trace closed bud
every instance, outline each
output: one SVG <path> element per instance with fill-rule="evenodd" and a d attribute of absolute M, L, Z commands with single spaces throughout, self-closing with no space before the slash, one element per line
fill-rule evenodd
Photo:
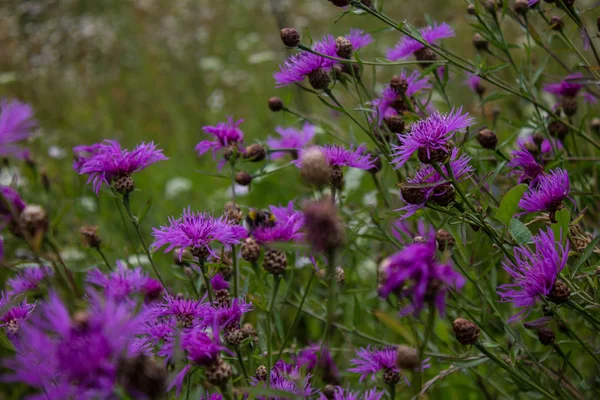
<path fill-rule="evenodd" d="M 540 343 L 546 346 L 551 345 L 554 343 L 555 339 L 555 334 L 550 328 L 542 327 L 544 328 L 540 328 L 537 332 L 538 338 L 540 341 Z"/>
<path fill-rule="evenodd" d="M 350 3 L 350 1 L 348 0 L 329 0 L 332 4 L 338 7 L 345 7 L 349 5 Z"/>
<path fill-rule="evenodd" d="M 447 250 L 446 249 L 454 246 L 456 242 L 453 236 L 447 231 L 443 229 L 441 229 L 437 231 L 436 236 L 436 240 L 438 248 L 438 250 L 443 251 Z"/>
<path fill-rule="evenodd" d="M 397 364 L 398 368 L 402 369 L 413 370 L 419 368 L 421 364 L 418 352 L 415 348 L 403 345 L 399 345 L 397 348 Z"/>
<path fill-rule="evenodd" d="M 232 376 L 233 372 L 232 366 L 221 358 L 218 362 L 210 366 L 205 369 L 205 376 L 207 381 L 211 384 L 219 387 L 224 388 Z"/>
<path fill-rule="evenodd" d="M 300 42 L 300 36 L 296 29 L 292 28 L 285 28 L 280 31 L 281 39 L 284 45 L 288 47 L 297 47 Z"/>
<path fill-rule="evenodd" d="M 548 295 L 549 300 L 557 304 L 561 304 L 569 300 L 570 296 L 570 289 L 565 282 L 557 279 L 553 287 Z"/>
<path fill-rule="evenodd" d="M 265 149 L 262 145 L 258 144 L 251 144 L 251 145 L 247 147 L 245 152 L 244 155 L 244 159 L 254 162 L 258 162 L 262 161 L 266 158 L 266 154 L 267 154 Z"/>
<path fill-rule="evenodd" d="M 460 344 L 465 345 L 472 345 L 476 343 L 480 335 L 480 330 L 477 325 L 472 322 L 462 318 L 457 318 L 453 323 L 453 330 L 455 334 L 456 338 Z"/>
<path fill-rule="evenodd" d="M 256 379 L 260 381 L 265 381 L 267 378 L 268 373 L 267 368 L 263 365 L 259 365 L 256 370 L 255 375 Z"/>
<path fill-rule="evenodd" d="M 352 55 L 353 49 L 352 43 L 346 38 L 341 36 L 336 39 L 335 45 L 336 53 L 339 58 L 350 59 Z"/>
<path fill-rule="evenodd" d="M 564 22 L 561 17 L 556 16 L 552 16 L 550 20 L 550 25 L 552 30 L 557 31 L 561 31 L 564 27 Z"/>
<path fill-rule="evenodd" d="M 332 199 L 327 196 L 319 200 L 312 201 L 304 207 L 304 216 L 306 236 L 306 240 L 313 248 L 317 252 L 329 253 L 342 245 L 345 239 L 344 224 Z"/>
<path fill-rule="evenodd" d="M 263 267 L 266 271 L 275 276 L 279 275 L 284 272 L 288 264 L 286 255 L 283 251 L 269 248 L 265 250 L 265 254 L 263 260 Z"/>
<path fill-rule="evenodd" d="M 80 230 L 82 241 L 85 245 L 92 248 L 97 249 L 99 248 L 102 241 L 98 234 L 98 226 L 82 226 Z"/>
<path fill-rule="evenodd" d="M 552 120 L 548 125 L 548 130 L 551 136 L 552 136 L 559 139 L 559 140 L 564 141 L 565 138 L 569 131 L 569 127 L 563 122 L 559 120 Z"/>
<path fill-rule="evenodd" d="M 563 97 L 562 101 L 561 102 L 561 106 L 565 115 L 571 117 L 576 114 L 578 107 L 577 101 L 575 98 L 571 97 Z"/>
<path fill-rule="evenodd" d="M 386 125 L 391 132 L 399 134 L 404 133 L 405 129 L 405 123 L 403 119 L 400 115 L 394 115 L 392 116 L 386 117 L 385 116 L 384 121 Z"/>
<path fill-rule="evenodd" d="M 260 244 L 253 238 L 249 237 L 250 238 L 246 238 L 241 247 L 241 255 L 244 260 L 253 263 L 257 262 L 260 256 L 261 248 Z"/>
<path fill-rule="evenodd" d="M 235 175 L 235 182 L 240 185 L 243 186 L 249 186 L 252 180 L 252 177 L 248 172 L 244 171 L 238 171 Z"/>
<path fill-rule="evenodd" d="M 344 177 L 343 172 L 341 166 L 332 166 L 330 170 L 330 183 L 332 187 L 336 189 L 341 191 L 343 189 L 345 181 L 344 182 Z"/>
<path fill-rule="evenodd" d="M 498 143 L 498 139 L 496 135 L 492 130 L 484 128 L 485 129 L 480 129 L 477 133 L 476 138 L 480 145 L 485 149 L 491 150 L 495 150 Z"/>
<path fill-rule="evenodd" d="M 320 148 L 313 146 L 302 152 L 301 157 L 301 164 L 300 173 L 305 182 L 312 186 L 321 187 L 325 186 L 329 183 L 330 177 L 331 169 L 325 154 Z"/>
<path fill-rule="evenodd" d="M 478 33 L 475 33 L 472 40 L 474 47 L 478 50 L 487 50 L 488 48 L 489 43 L 483 36 Z"/>
<path fill-rule="evenodd" d="M 284 106 L 283 101 L 278 97 L 271 97 L 268 102 L 268 106 L 271 111 L 276 112 L 283 110 Z"/>

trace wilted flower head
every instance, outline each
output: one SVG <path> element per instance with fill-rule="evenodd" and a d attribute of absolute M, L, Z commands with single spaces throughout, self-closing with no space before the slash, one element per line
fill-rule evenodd
<path fill-rule="evenodd" d="M 259 226 L 250 233 L 257 241 L 263 243 L 297 241 L 303 238 L 302 228 L 304 223 L 303 213 L 294 209 L 294 205 L 291 200 L 286 207 L 282 207 L 270 206 L 270 212 L 275 218 L 275 223 L 271 226 Z"/>
<path fill-rule="evenodd" d="M 282 138 L 271 137 L 267 138 L 267 144 L 271 150 L 282 149 L 293 149 L 299 151 L 307 146 L 311 141 L 315 135 L 315 126 L 306 122 L 300 130 L 292 127 L 276 127 L 275 130 Z M 275 159 L 283 157 L 286 153 L 284 152 L 273 152 L 270 158 Z"/>
<path fill-rule="evenodd" d="M 423 162 L 436 161 L 438 153 L 442 153 L 449 154 L 448 143 L 456 131 L 464 129 L 473 124 L 473 119 L 468 117 L 468 113 L 462 114 L 462 107 L 447 114 L 435 113 L 428 118 L 412 124 L 410 131 L 404 135 L 398 135 L 400 146 L 393 145 L 394 157 L 392 161 L 397 169 L 406 163 L 413 153 L 419 151 L 419 159 Z"/>
<path fill-rule="evenodd" d="M 0 158 L 9 157 L 11 156 L 22 159 L 27 158 L 29 151 L 25 148 L 21 147 L 21 143 L 28 139 L 32 130 L 36 127 L 37 122 L 33 117 L 33 111 L 30 105 L 14 100 L 10 101 L 3 98 L 0 102 Z"/>
<path fill-rule="evenodd" d="M 7 186 L 0 186 L 0 229 L 2 229 L 4 224 L 13 219 L 15 213 L 17 217 L 26 206 L 25 202 L 21 198 L 19 194 L 16 190 L 11 187 Z"/>
<path fill-rule="evenodd" d="M 313 372 L 317 367 L 320 371 L 319 373 L 322 377 L 323 382 L 329 384 L 336 385 L 340 383 L 339 371 L 328 348 L 324 347 L 322 348 L 321 344 L 313 344 L 299 352 L 296 358 L 296 362 L 299 367 L 306 367 L 309 372 Z"/>
<path fill-rule="evenodd" d="M 298 82 L 302 82 L 304 78 L 318 70 L 330 71 L 334 65 L 339 64 L 339 61 L 308 52 L 301 52 L 286 59 L 283 65 L 280 66 L 280 70 L 273 75 L 275 79 L 277 87 L 283 87 Z M 336 50 L 336 39 L 332 35 L 328 35 L 320 41 L 314 42 L 312 49 L 317 52 L 331 57 L 338 58 Z M 346 36 L 355 51 L 367 45 L 372 42 L 371 36 L 359 30 L 352 30 L 350 35 Z"/>
<path fill-rule="evenodd" d="M 7 286 L 9 287 L 8 294 L 10 297 L 31 290 L 37 289 L 42 281 L 46 278 L 53 275 L 53 270 L 47 266 L 35 266 L 26 268 L 21 272 L 15 276 L 7 280 Z"/>
<path fill-rule="evenodd" d="M 232 117 L 228 116 L 227 118 L 227 122 L 221 122 L 214 126 L 205 126 L 201 129 L 206 133 L 214 136 L 215 140 L 211 141 L 207 140 L 199 142 L 195 149 L 200 156 L 211 150 L 213 151 L 213 155 L 219 150 L 231 146 L 239 146 L 243 141 L 244 135 L 239 126 L 243 121 L 243 119 L 234 122 Z"/>
<path fill-rule="evenodd" d="M 380 268 L 382 276 L 382 280 L 379 289 L 380 296 L 385 298 L 394 292 L 398 297 L 410 299 L 411 304 L 400 312 L 402 316 L 412 312 L 416 315 L 420 312 L 426 303 L 434 303 L 442 315 L 445 309 L 445 296 L 449 287 L 456 289 L 461 289 L 465 281 L 462 275 L 454 271 L 450 263 L 440 264 L 436 259 L 436 247 L 435 232 L 432 228 L 422 242 L 412 244 L 382 261 Z"/>
<path fill-rule="evenodd" d="M 400 40 L 400 42 L 393 48 L 388 50 L 386 57 L 388 60 L 393 61 L 406 58 L 418 51 L 425 48 L 425 45 L 410 37 L 406 36 Z M 444 23 L 440 24 L 434 23 L 434 25 L 425 27 L 419 31 L 424 41 L 430 44 L 433 44 L 442 39 L 455 36 L 453 29 L 448 24 Z"/>
<path fill-rule="evenodd" d="M 529 150 L 523 149 L 517 150 L 512 152 L 512 158 L 507 165 L 508 167 L 513 168 L 510 175 L 517 175 L 519 178 L 519 183 L 530 183 L 534 186 L 537 180 L 544 172 L 543 166 L 538 163 Z"/>
<path fill-rule="evenodd" d="M 233 224 L 224 217 L 215 218 L 205 213 L 195 213 L 190 208 L 184 210 L 182 216 L 176 220 L 173 216 L 169 218 L 169 225 L 163 226 L 159 228 L 153 228 L 153 235 L 156 241 L 150 246 L 154 248 L 159 248 L 166 245 L 165 252 L 169 252 L 175 248 L 179 248 L 179 259 L 181 259 L 184 249 L 190 247 L 192 251 L 197 250 L 202 252 L 206 252 L 214 257 L 218 258 L 218 254 L 209 246 L 213 242 L 218 242 L 224 247 L 226 251 L 231 251 L 231 246 L 240 243 L 240 240 L 246 236 L 246 232 L 244 228 L 239 225 Z"/>
<path fill-rule="evenodd" d="M 97 268 L 88 273 L 87 281 L 95 285 L 102 287 L 106 296 L 118 302 L 127 300 L 132 293 L 139 293 L 143 292 L 149 279 L 148 274 L 143 271 L 141 267 L 133 269 L 128 269 L 122 261 L 116 261 L 117 270 L 105 275 Z"/>
<path fill-rule="evenodd" d="M 576 81 L 584 76 L 580 73 L 576 73 L 566 76 L 562 81 L 558 83 L 548 84 L 543 87 L 545 91 L 559 96 L 570 97 L 574 97 L 578 95 L 583 86 Z"/>
<path fill-rule="evenodd" d="M 386 85 L 384 88 L 380 97 L 372 101 L 372 106 L 376 109 L 378 123 L 380 126 L 384 119 L 393 116 L 398 115 L 398 111 L 393 106 L 399 95 L 390 85 Z M 407 88 L 405 93 L 406 97 L 411 97 L 423 90 L 432 88 L 431 84 L 427 77 L 420 79 L 420 71 L 414 70 L 410 75 L 404 70 L 402 70 L 398 78 L 405 80 L 407 84 Z"/>
<path fill-rule="evenodd" d="M 512 302 L 514 306 L 521 309 L 517 314 L 511 317 L 509 321 L 520 320 L 527 317 L 539 299 L 550 294 L 556 282 L 559 273 L 566 265 L 568 258 L 569 246 L 568 242 L 564 245 L 556 241 L 552 229 L 548 227 L 547 231 L 540 231 L 538 235 L 533 236 L 532 240 L 535 246 L 535 252 L 525 246 L 514 247 L 515 262 L 507 258 L 502 264 L 504 269 L 513 278 L 513 283 L 502 285 L 497 289 L 502 301 Z"/>
<path fill-rule="evenodd" d="M 142 143 L 132 150 L 122 149 L 120 144 L 116 141 L 110 140 L 105 140 L 104 142 L 91 146 L 77 146 L 73 150 L 77 158 L 74 164 L 75 170 L 81 175 L 89 175 L 87 183 L 91 183 L 97 195 L 103 184 L 110 186 L 113 181 L 119 178 L 127 177 L 136 172 L 138 172 L 159 161 L 168 160 L 153 142 L 147 143 Z"/>
<path fill-rule="evenodd" d="M 24 321 L 25 321 L 31 316 L 36 304 L 29 303 L 24 299 L 20 304 L 12 305 L 13 304 L 11 300 L 12 295 L 6 294 L 2 291 L 0 291 L 0 328 L 4 329 L 8 337 L 15 337 L 19 332 L 20 327 Z"/>
<path fill-rule="evenodd" d="M 570 192 L 570 184 L 568 172 L 566 170 L 558 168 L 538 177 L 536 184 L 532 185 L 519 202 L 519 206 L 527 212 L 533 212 L 546 211 L 550 212 L 552 219 L 554 213 L 561 207 L 564 199 L 567 198 Z"/>

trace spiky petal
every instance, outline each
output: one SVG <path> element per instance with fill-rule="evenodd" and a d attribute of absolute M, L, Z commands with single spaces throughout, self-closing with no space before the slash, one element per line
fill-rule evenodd
<path fill-rule="evenodd" d="M 393 48 L 387 51 L 386 58 L 391 61 L 395 61 L 406 58 L 410 56 L 417 51 L 425 47 L 422 43 L 410 37 L 406 36 Z M 449 25 L 445 23 L 440 24 L 434 23 L 434 25 L 423 28 L 419 31 L 424 41 L 430 44 L 433 44 L 442 39 L 455 36 L 455 33 Z"/>

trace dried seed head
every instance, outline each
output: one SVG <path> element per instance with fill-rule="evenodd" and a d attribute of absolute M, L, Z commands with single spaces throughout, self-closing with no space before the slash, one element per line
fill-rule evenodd
<path fill-rule="evenodd" d="M 550 25 L 552 30 L 557 31 L 561 31 L 564 27 L 564 23 L 563 19 L 558 16 L 552 16 L 550 20 Z"/>
<path fill-rule="evenodd" d="M 102 241 L 98 234 L 98 230 L 99 230 L 98 226 L 82 226 L 80 230 L 82 241 L 85 245 L 92 248 L 97 249 L 99 248 Z"/>
<path fill-rule="evenodd" d="M 258 144 L 251 144 L 251 145 L 247 147 L 245 152 L 244 155 L 244 159 L 254 162 L 258 162 L 262 161 L 266 158 L 266 154 L 267 154 L 265 149 L 262 145 Z"/>
<path fill-rule="evenodd" d="M 384 121 L 389 130 L 394 133 L 400 134 L 404 133 L 405 129 L 405 123 L 403 119 L 400 115 L 394 115 L 392 116 L 386 117 L 385 116 Z"/>
<path fill-rule="evenodd" d="M 570 289 L 565 282 L 557 279 L 555 283 L 548 296 L 549 300 L 557 304 L 563 303 L 569 300 L 570 294 Z"/>
<path fill-rule="evenodd" d="M 529 5 L 527 0 L 516 0 L 514 4 L 513 5 L 513 10 L 518 14 L 522 15 L 526 14 L 529 10 Z"/>
<path fill-rule="evenodd" d="M 31 204 L 25 207 L 22 211 L 19 218 L 19 224 L 21 228 L 26 230 L 34 238 L 43 236 L 47 232 L 49 225 L 49 218 L 47 212 L 41 205 Z"/>
<path fill-rule="evenodd" d="M 401 369 L 413 370 L 420 367 L 421 363 L 419 357 L 418 351 L 414 348 L 404 345 L 399 345 L 397 348 L 397 366 Z"/>
<path fill-rule="evenodd" d="M 390 81 L 390 86 L 396 93 L 400 95 L 404 95 L 406 92 L 408 88 L 408 84 L 407 80 L 399 76 L 393 76 Z"/>
<path fill-rule="evenodd" d="M 563 97 L 562 101 L 561 102 L 561 106 L 565 114 L 566 115 L 570 117 L 576 114 L 578 107 L 577 101 L 575 98 L 571 97 Z"/>
<path fill-rule="evenodd" d="M 555 334 L 550 328 L 542 327 L 537 332 L 538 338 L 540 341 L 540 343 L 546 346 L 551 345 L 554 343 L 555 339 Z"/>
<path fill-rule="evenodd" d="M 252 177 L 248 172 L 244 171 L 238 171 L 235 175 L 235 182 L 238 184 L 242 186 L 249 186 L 252 180 Z"/>
<path fill-rule="evenodd" d="M 491 150 L 495 150 L 498 143 L 498 139 L 496 135 L 492 130 L 488 129 L 480 129 L 477 133 L 477 140 L 481 146 L 485 149 Z"/>
<path fill-rule="evenodd" d="M 124 175 L 113 180 L 113 186 L 116 192 L 123 194 L 127 194 L 132 192 L 135 188 L 135 184 L 133 178 L 129 175 Z"/>
<path fill-rule="evenodd" d="M 401 184 L 400 189 L 402 197 L 405 202 L 409 204 L 423 204 L 426 200 L 426 195 L 423 189 L 414 187 L 410 187 L 405 184 Z"/>
<path fill-rule="evenodd" d="M 224 214 L 227 220 L 232 223 L 238 224 L 242 221 L 243 217 L 243 213 L 239 206 L 237 206 L 234 202 L 230 201 L 225 204 L 224 209 Z"/>
<path fill-rule="evenodd" d="M 256 263 L 260 257 L 261 247 L 259 243 L 253 238 L 250 237 L 245 239 L 245 240 L 241 247 L 241 255 L 244 260 L 252 263 Z"/>
<path fill-rule="evenodd" d="M 549 123 L 548 128 L 550 135 L 562 141 L 564 141 L 564 140 L 566 136 L 569 132 L 569 127 L 563 122 L 559 120 L 554 120 Z"/>
<path fill-rule="evenodd" d="M 330 170 L 330 183 L 332 186 L 334 188 L 341 191 L 343 189 L 345 181 L 344 182 L 344 177 L 343 172 L 341 166 L 333 166 Z"/>
<path fill-rule="evenodd" d="M 320 148 L 314 146 L 302 152 L 300 173 L 305 182 L 312 186 L 321 187 L 325 186 L 329 183 L 331 170 L 325 154 Z"/>
<path fill-rule="evenodd" d="M 453 323 L 453 328 L 456 338 L 460 344 L 465 345 L 472 345 L 476 343 L 480 335 L 480 330 L 477 325 L 472 322 L 462 318 L 457 318 Z"/>
<path fill-rule="evenodd" d="M 276 112 L 283 110 L 284 106 L 284 104 L 282 100 L 278 97 L 271 97 L 268 101 L 268 106 L 271 111 Z"/>
<path fill-rule="evenodd" d="M 160 362 L 153 358 L 143 354 L 131 358 L 123 360 L 119 363 L 117 374 L 117 379 L 120 385 L 126 389 L 129 394 L 136 398 L 140 397 L 152 399 L 153 400 L 162 398 L 167 386 L 168 373 L 164 363 Z"/>
<path fill-rule="evenodd" d="M 337 268 L 336 266 L 335 274 L 336 282 L 341 286 L 345 284 L 345 272 L 343 268 L 338 266 Z"/>
<path fill-rule="evenodd" d="M 321 68 L 317 68 L 317 69 L 313 71 L 308 74 L 308 79 L 310 84 L 314 89 L 319 90 L 326 90 L 331 82 L 331 78 L 328 72 Z"/>
<path fill-rule="evenodd" d="M 438 250 L 443 251 L 444 251 L 448 248 L 454 247 L 454 246 L 456 242 L 453 236 L 447 231 L 443 229 L 439 229 L 436 234 L 436 238 L 438 249 Z"/>
<path fill-rule="evenodd" d="M 346 38 L 341 36 L 336 39 L 335 45 L 336 53 L 338 57 L 346 59 L 350 59 L 352 55 L 353 49 L 352 43 Z"/>
<path fill-rule="evenodd" d="M 472 41 L 474 46 L 477 50 L 487 50 L 488 48 L 489 43 L 483 36 L 478 33 L 474 33 Z"/>
<path fill-rule="evenodd" d="M 284 45 L 288 47 L 297 47 L 300 42 L 300 36 L 297 30 L 293 28 L 285 28 L 280 30 L 281 39 Z"/>
<path fill-rule="evenodd" d="M 267 377 L 268 372 L 266 367 L 263 365 L 259 365 L 256 370 L 255 372 L 255 376 L 257 380 L 261 381 L 265 381 Z"/>
<path fill-rule="evenodd" d="M 343 244 L 345 235 L 344 230 L 344 225 L 336 207 L 331 198 L 325 197 L 319 200 L 312 201 L 304 207 L 304 214 L 306 237 L 306 241 L 312 246 L 315 251 L 327 253 L 335 249 Z"/>
<path fill-rule="evenodd" d="M 263 268 L 268 272 L 275 276 L 279 275 L 284 272 L 288 264 L 286 255 L 283 251 L 269 248 L 265 250 L 265 254 L 263 260 Z"/>
<path fill-rule="evenodd" d="M 208 382 L 213 385 L 223 388 L 227 383 L 230 379 L 233 373 L 231 365 L 224 360 L 220 359 L 214 364 L 210 366 L 205 369 L 205 376 Z"/>

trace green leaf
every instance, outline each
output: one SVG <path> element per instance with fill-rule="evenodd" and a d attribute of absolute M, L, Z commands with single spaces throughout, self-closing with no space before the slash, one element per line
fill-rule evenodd
<path fill-rule="evenodd" d="M 490 360 L 486 357 L 480 357 L 482 358 L 478 358 L 469 360 L 457 360 L 451 363 L 454 365 L 461 368 L 470 368 L 475 367 L 488 361 Z"/>
<path fill-rule="evenodd" d="M 495 217 L 505 225 L 507 226 L 509 222 L 514 215 L 517 209 L 519 201 L 529 186 L 525 184 L 521 184 L 514 187 L 508 191 L 502 199 L 497 213 Z"/>
<path fill-rule="evenodd" d="M 577 273 L 582 265 L 587 261 L 600 241 L 600 236 L 594 238 L 591 243 L 587 246 L 583 253 L 579 258 L 572 270 L 571 276 L 574 277 Z"/>
<path fill-rule="evenodd" d="M 532 232 L 519 220 L 513 218 L 510 221 L 509 231 L 518 244 L 521 245 L 532 242 L 531 241 Z"/>
<path fill-rule="evenodd" d="M 551 224 L 551 227 L 554 233 L 555 240 L 560 240 L 564 244 L 568 238 L 570 219 L 570 213 L 568 209 L 564 208 L 556 213 L 555 214 L 556 223 Z"/>
<path fill-rule="evenodd" d="M 487 96 L 483 99 L 481 103 L 482 105 L 488 102 L 496 101 L 504 98 L 508 96 L 508 94 L 497 92 L 495 92 Z"/>

